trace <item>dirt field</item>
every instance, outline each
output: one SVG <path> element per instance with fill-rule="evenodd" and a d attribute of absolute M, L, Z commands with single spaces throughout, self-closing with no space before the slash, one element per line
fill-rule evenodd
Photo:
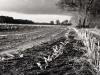
<path fill-rule="evenodd" d="M 0 56 L 0 75 L 99 75 L 99 71 L 98 70 L 94 68 L 95 64 L 96 63 L 90 64 L 92 63 L 87 55 L 89 52 L 87 48 L 85 47 L 87 47 L 82 39 L 85 32 L 83 30 L 79 31 L 77 30 L 79 29 L 63 26 L 41 26 L 35 26 L 29 25 L 31 26 L 26 26 L 20 27 L 19 25 L 19 29 L 9 30 L 9 28 L 6 30 L 0 32 L 0 49 L 1 47 Z M 89 36 L 90 36 L 88 32 L 86 32 Z M 97 47 L 97 45 L 95 42 L 95 46 Z M 79 37 L 79 33 L 81 33 L 80 35 Z M 92 40 L 90 39 L 89 39 L 90 41 Z M 93 36 L 95 36 L 94 34 Z M 87 37 L 87 34 L 86 35 Z M 97 60 L 96 61 L 97 63 Z"/>
<path fill-rule="evenodd" d="M 64 36 L 64 35 L 67 31 L 67 27 L 65 26 L 51 26 L 53 25 L 49 26 L 45 26 L 44 25 L 42 26 L 41 26 L 37 25 L 39 26 L 25 25 L 20 27 L 20 26 L 19 24 L 19 29 L 13 30 L 8 30 L 0 31 L 0 52 L 1 52 L 0 54 L 5 53 L 6 53 L 18 50 L 25 50 L 25 49 L 33 47 L 35 45 L 39 45 L 40 43 L 49 41 L 54 39 L 59 38 L 62 36 Z"/>
<path fill-rule="evenodd" d="M 64 26 L 64 28 L 58 27 L 55 28 L 55 30 L 50 31 L 49 34 L 42 35 L 44 36 L 42 37 L 36 38 L 34 41 L 25 43 L 22 45 L 20 46 L 24 48 L 28 48 L 29 49 L 27 49 L 18 53 L 19 54 L 14 54 L 14 52 L 12 50 L 2 51 L 6 53 L 13 52 L 12 55 L 11 59 L 8 59 L 11 57 L 4 54 L 1 57 L 1 59 L 5 58 L 4 60 L 0 61 L 0 75 L 97 75 L 96 72 L 96 71 L 87 60 L 84 56 L 87 52 L 85 48 L 84 43 L 75 36 L 73 38 L 73 32 L 68 33 L 66 36 L 68 36 L 68 38 L 66 37 L 62 37 L 64 36 L 66 31 L 67 31 Z M 32 44 L 36 45 L 38 46 L 31 47 L 31 45 Z M 38 44 L 41 42 L 46 42 L 39 45 Z M 46 58 L 47 60 L 43 59 Z M 75 33 L 74 33 L 75 35 L 77 34 Z M 18 48 L 20 47 L 18 46 L 17 46 Z M 54 32 L 55 31 L 57 32 Z M 56 29 L 57 28 L 57 30 Z"/>

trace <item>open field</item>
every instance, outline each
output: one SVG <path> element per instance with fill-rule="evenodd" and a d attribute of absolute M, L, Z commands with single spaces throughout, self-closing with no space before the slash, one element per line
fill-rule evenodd
<path fill-rule="evenodd" d="M 77 38 L 73 38 L 72 34 L 74 33 L 70 31 L 72 30 L 68 30 L 68 29 L 63 32 L 59 31 L 60 29 L 60 27 L 56 34 L 55 35 L 53 31 L 53 33 L 54 39 L 51 39 L 49 38 L 51 38 L 52 35 L 50 34 L 42 38 L 42 40 L 46 40 L 45 42 L 46 43 L 39 44 L 41 45 L 34 46 L 23 51 L 19 51 L 19 53 L 17 54 L 12 53 L 12 56 L 9 56 L 7 57 L 4 53 L 2 57 L 9 58 L 12 57 L 12 59 L 11 59 L 0 61 L 0 74 L 3 75 L 96 75 L 96 71 L 88 61 L 84 57 L 84 56 L 87 52 L 82 41 L 81 40 Z M 38 39 L 39 43 L 41 40 L 39 37 Z M 64 38 L 65 33 L 69 33 L 65 35 L 67 36 L 65 37 Z M 77 35 L 75 32 L 74 34 Z M 50 39 L 48 41 L 47 39 Z M 65 26 L 63 29 L 64 30 Z M 51 31 L 50 33 L 52 33 Z M 75 35 L 74 37 L 76 37 Z M 68 32 L 65 32 L 66 31 Z"/>
<path fill-rule="evenodd" d="M 97 34 L 95 29 L 78 29 L 73 27 L 59 26 L 37 26 L 33 26 L 29 25 L 31 26 L 23 26 L 23 28 L 21 28 L 25 30 L 16 30 L 8 31 L 10 30 L 1 31 L 0 34 L 0 43 L 1 41 L 0 49 L 1 47 L 0 56 L 0 75 L 99 75 L 100 73 L 100 46 L 99 42 L 100 37 L 98 33 Z M 97 30 L 98 32 L 100 31 L 98 30 Z"/>
<path fill-rule="evenodd" d="M 24 26 L 19 25 L 16 27 L 20 27 L 19 28 L 15 30 L 11 30 L 11 32 L 9 29 L 4 31 L 0 31 L 0 52 L 1 52 L 0 54 L 5 53 L 7 50 L 7 52 L 12 51 L 10 52 L 18 50 L 24 50 L 28 48 L 30 48 L 35 45 L 37 45 L 43 42 L 48 42 L 46 41 L 52 40 L 58 38 L 62 36 L 64 36 L 65 32 L 66 34 L 67 28 L 64 26 L 54 26 L 50 25 L 52 26 L 48 26 L 42 25 L 44 26 L 40 25 L 42 26 L 37 25 L 39 26 L 28 25 L 30 26 L 26 25 L 22 25 Z M 4 25 L 3 25 L 1 26 L 6 26 Z"/>

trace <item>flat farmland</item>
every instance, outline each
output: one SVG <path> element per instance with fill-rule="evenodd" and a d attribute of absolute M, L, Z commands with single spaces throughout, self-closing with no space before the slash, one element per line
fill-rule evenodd
<path fill-rule="evenodd" d="M 83 33 L 83 30 L 79 30 L 74 28 L 63 26 L 58 25 L 54 26 L 51 25 L 47 26 L 41 25 L 43 26 L 30 26 L 24 25 L 23 27 L 19 25 L 18 24 L 18 28 L 12 29 L 14 28 L 9 29 L 10 27 L 5 28 L 5 27 L 3 28 L 4 30 L 0 32 L 0 43 L 1 41 L 0 47 L 1 49 L 0 54 L 1 58 L 0 65 L 0 75 L 96 75 L 97 71 L 94 68 L 90 63 L 87 56 L 83 56 L 87 54 L 87 51 L 85 47 L 86 47 L 81 39 L 77 38 L 79 37 L 77 34 L 82 31 Z M 74 38 L 70 36 L 73 36 L 74 33 Z M 67 35 L 66 36 L 66 37 L 63 36 Z M 40 65 L 37 64 L 39 63 Z M 46 61 L 45 59 L 46 57 Z"/>
<path fill-rule="evenodd" d="M 51 41 L 51 40 L 59 38 L 64 36 L 68 29 L 68 28 L 64 26 L 54 25 L 56 26 L 48 25 L 50 26 L 44 25 L 33 25 L 35 26 L 31 25 L 11 25 L 13 26 L 9 25 L 8 27 L 4 25 L 0 25 L 2 26 L 0 27 L 4 29 L 0 30 L 0 54 L 2 54 L 12 52 L 16 52 L 16 50 L 25 50 L 32 47 L 36 45 L 39 45 L 44 42 Z"/>

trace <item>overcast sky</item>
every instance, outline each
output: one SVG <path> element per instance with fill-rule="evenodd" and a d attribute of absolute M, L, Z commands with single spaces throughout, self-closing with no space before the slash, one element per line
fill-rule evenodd
<path fill-rule="evenodd" d="M 15 18 L 28 19 L 37 21 L 38 20 L 43 21 L 41 20 L 46 21 L 44 20 L 48 21 L 56 19 L 63 20 L 68 19 L 66 18 L 70 19 L 69 17 L 65 15 L 67 13 L 65 12 L 64 12 L 57 7 L 56 4 L 58 0 L 0 0 L 0 15 L 13 16 Z M 60 16 L 63 15 L 65 16 Z M 39 18 L 40 16 L 40 20 Z M 44 14 L 46 15 L 43 15 Z"/>
<path fill-rule="evenodd" d="M 38 14 L 36 13 L 41 14 L 55 14 L 59 13 L 60 15 L 61 11 L 62 10 L 59 10 L 57 6 L 56 5 L 56 4 L 58 0 L 0 0 L 0 10 L 5 11 L 13 11 L 17 12 L 26 13 L 31 14 L 29 13 L 34 14 Z"/>

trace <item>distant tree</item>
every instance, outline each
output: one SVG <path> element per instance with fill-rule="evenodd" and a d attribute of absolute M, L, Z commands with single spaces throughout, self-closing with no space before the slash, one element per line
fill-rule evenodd
<path fill-rule="evenodd" d="M 63 25 L 67 25 L 68 24 L 68 20 L 66 20 L 61 23 Z"/>
<path fill-rule="evenodd" d="M 60 25 L 60 21 L 58 20 L 56 20 L 56 24 L 59 25 Z"/>
<path fill-rule="evenodd" d="M 29 20 L 24 20 L 20 19 L 16 19 L 14 20 L 15 24 L 33 24 L 33 22 Z"/>
<path fill-rule="evenodd" d="M 34 22 L 30 20 L 26 20 L 18 19 L 14 19 L 13 17 L 5 16 L 0 16 L 0 23 L 4 23 L 17 24 L 33 24 Z"/>
<path fill-rule="evenodd" d="M 54 21 L 50 21 L 50 24 L 53 25 L 54 25 Z"/>
<path fill-rule="evenodd" d="M 82 23 L 80 24 L 84 26 L 87 25 L 87 22 L 90 16 L 92 15 L 96 15 L 97 13 L 95 12 L 100 12 L 100 7 L 99 9 L 100 5 L 100 1 L 98 0 L 59 0 L 57 4 L 61 9 L 71 11 L 75 11 L 76 12 L 77 11 L 79 15 L 77 16 L 81 19 L 79 21 Z"/>

